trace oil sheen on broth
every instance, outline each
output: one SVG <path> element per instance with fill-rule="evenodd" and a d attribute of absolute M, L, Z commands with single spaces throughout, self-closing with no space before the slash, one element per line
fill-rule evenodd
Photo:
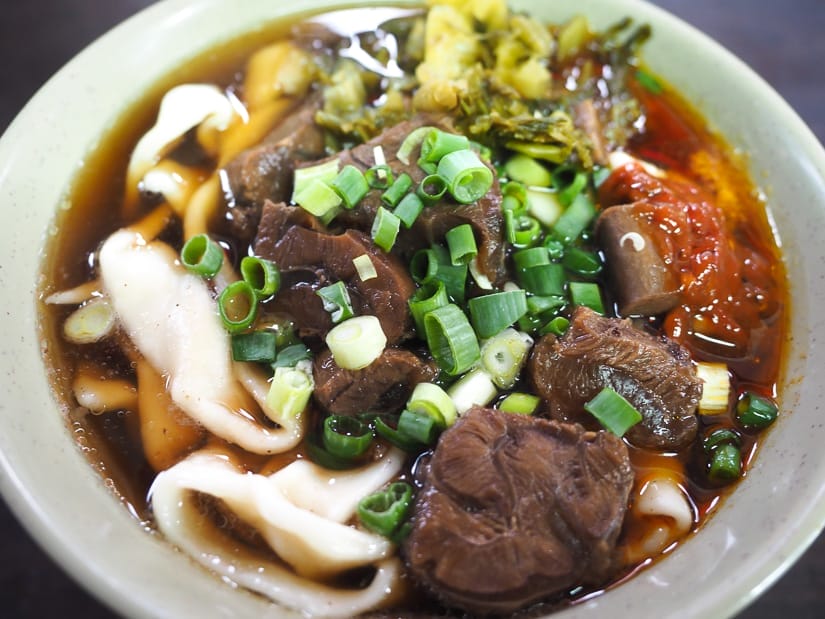
<path fill-rule="evenodd" d="M 738 159 L 665 81 L 641 68 L 638 53 L 649 31 L 627 22 L 598 34 L 581 18 L 546 27 L 491 0 L 467 8 L 435 1 L 427 11 L 354 9 L 272 26 L 206 53 L 168 76 L 126 112 L 77 176 L 46 251 L 40 308 L 45 359 L 72 432 L 92 464 L 135 517 L 196 558 L 207 551 L 225 558 L 217 573 L 279 603 L 315 615 L 350 616 L 368 612 L 538 614 L 588 598 L 624 581 L 696 532 L 750 467 L 761 433 L 773 420 L 783 353 L 788 302 L 783 267 L 762 203 Z M 135 156 L 172 90 L 185 110 L 212 97 L 229 118 L 221 125 L 217 108 L 182 126 L 139 166 Z M 222 266 L 203 278 L 174 260 L 187 240 L 202 234 L 223 250 Z M 225 292 L 243 280 L 258 312 L 249 326 L 232 325 L 246 302 Z M 271 262 L 279 269 L 279 289 L 258 299 L 253 291 Z M 335 342 L 347 324 L 384 339 L 340 346 Z M 259 332 L 271 358 L 235 349 Z M 148 295 L 142 315 L 125 291 L 142 287 Z M 383 194 L 406 174 L 411 185 L 394 198 Z M 255 255 L 257 274 L 243 278 L 241 260 Z M 360 188 L 352 206 L 343 181 L 347 173 Z M 164 289 L 181 293 L 172 303 L 155 297 Z M 406 221 L 403 199 L 421 211 Z M 184 331 L 203 342 L 174 344 Z M 360 455 L 354 445 L 362 434 L 371 442 Z M 143 282 L 140 269 L 153 269 L 154 282 Z M 219 303 L 231 324 L 218 323 Z"/>

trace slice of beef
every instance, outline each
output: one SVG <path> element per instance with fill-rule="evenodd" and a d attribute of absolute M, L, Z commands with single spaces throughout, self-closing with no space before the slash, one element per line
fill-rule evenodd
<path fill-rule="evenodd" d="M 631 204 L 611 207 L 604 210 L 597 220 L 595 232 L 604 253 L 611 289 L 617 300 L 619 311 L 623 316 L 635 315 L 650 316 L 666 312 L 680 304 L 682 296 L 681 283 L 661 254 L 644 221 L 638 214 L 636 206 Z"/>
<path fill-rule="evenodd" d="M 615 545 L 622 526 L 634 477 L 625 444 L 609 432 L 590 432 L 577 425 L 475 407 L 466 412 L 454 426 L 442 434 L 430 462 L 423 468 L 423 486 L 416 498 L 412 520 L 412 530 L 402 549 L 414 578 L 447 603 L 474 613 L 509 613 L 581 584 L 600 584 L 616 570 Z"/>
<path fill-rule="evenodd" d="M 283 202 L 276 202 L 265 200 L 263 206 L 260 222 L 255 239 L 255 246 L 274 246 L 286 233 L 289 228 L 295 225 L 319 232 L 325 232 L 326 228 L 319 219 L 300 207 L 289 205 Z"/>
<path fill-rule="evenodd" d="M 444 233 L 455 226 L 468 223 L 472 226 L 478 247 L 478 258 L 479 270 L 494 282 L 501 282 L 505 277 L 504 261 L 503 218 L 501 212 L 501 194 L 497 178 L 487 194 L 476 203 L 465 205 L 446 198 L 424 209 L 410 230 L 402 229 L 394 249 L 406 259 L 419 249 L 428 247 L 434 243 L 444 243 Z M 372 140 L 336 155 L 342 166 L 350 164 L 363 171 L 375 165 L 374 147 L 381 146 L 386 160 L 396 176 L 406 172 L 412 179 L 415 187 L 427 175 L 417 164 L 421 149 L 415 149 L 409 157 L 409 165 L 397 159 L 398 149 L 409 134 L 419 127 L 431 125 L 446 131 L 455 131 L 444 121 L 425 116 L 419 116 L 388 129 Z M 369 232 L 381 201 L 381 191 L 371 191 L 354 209 L 341 212 L 336 218 L 336 224 Z"/>
<path fill-rule="evenodd" d="M 226 204 L 224 216 L 229 234 L 247 243 L 254 237 L 261 215 L 263 204 L 267 199 L 277 202 L 287 202 L 291 197 L 294 169 L 298 163 L 319 158 L 324 155 L 324 138 L 322 130 L 314 123 L 314 115 L 317 110 L 318 102 L 312 99 L 287 115 L 260 144 L 240 153 L 223 168 L 221 175 Z"/>
<path fill-rule="evenodd" d="M 551 416 L 559 420 L 589 423 L 592 418 L 582 407 L 605 387 L 610 387 L 627 399 L 642 414 L 643 420 L 627 432 L 626 437 L 634 446 L 660 450 L 676 450 L 686 446 L 694 439 L 698 428 L 697 406 L 702 393 L 702 381 L 698 377 L 687 352 L 678 344 L 664 337 L 656 338 L 634 327 L 630 321 L 603 317 L 584 306 L 574 311 L 568 330 L 563 337 L 545 336 L 534 347 L 528 365 L 528 375 L 536 391 L 548 404 Z"/>
<path fill-rule="evenodd" d="M 313 292 L 319 288 L 340 281 L 344 281 L 350 295 L 353 309 L 357 315 L 368 314 L 377 316 L 390 345 L 412 333 L 408 302 L 415 289 L 414 283 L 404 267 L 396 257 L 377 248 L 368 236 L 358 231 L 350 230 L 343 234 L 333 235 L 293 225 L 281 235 L 272 233 L 262 227 L 254 245 L 256 255 L 274 261 L 285 275 L 281 291 L 273 299 L 273 309 L 291 314 L 301 336 L 324 336 L 331 326 L 331 322 L 321 325 L 308 321 L 307 317 L 318 317 L 323 310 L 323 301 Z M 377 273 L 376 277 L 363 281 L 358 275 L 352 260 L 364 254 L 369 256 Z M 287 292 L 291 287 L 289 277 L 297 277 L 302 289 L 301 293 Z M 280 219 L 268 213 L 264 220 L 277 226 Z M 268 212 L 279 207 L 274 205 L 267 208 Z"/>
<path fill-rule="evenodd" d="M 330 351 L 326 350 L 316 356 L 313 365 L 313 373 L 316 386 L 313 396 L 320 407 L 331 414 L 350 415 L 365 412 L 398 412 L 404 405 L 416 384 L 434 380 L 437 374 L 436 365 L 423 361 L 410 351 L 392 348 L 387 348 L 372 364 L 360 370 L 346 370 L 336 364 Z"/>

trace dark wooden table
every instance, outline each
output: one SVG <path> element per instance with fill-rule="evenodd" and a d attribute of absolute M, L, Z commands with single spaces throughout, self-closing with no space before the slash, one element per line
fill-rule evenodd
<path fill-rule="evenodd" d="M 705 31 L 746 61 L 787 99 L 821 140 L 825 141 L 825 0 L 655 0 L 658 4 Z M 3 0 L 0 6 L 0 132 L 4 129 L 35 91 L 72 56 L 112 26 L 151 3 L 147 0 Z M 0 616 L 17 618 L 78 617 L 93 619 L 115 616 L 78 586 L 39 549 L 0 501 Z M 821 536 L 800 560 L 777 584 L 739 615 L 740 619 L 765 619 L 785 616 L 800 619 L 825 617 L 825 535 Z"/>

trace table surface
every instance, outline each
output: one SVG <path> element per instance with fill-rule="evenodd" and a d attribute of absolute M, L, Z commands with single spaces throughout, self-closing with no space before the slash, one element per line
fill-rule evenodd
<path fill-rule="evenodd" d="M 653 3 L 664 7 L 709 34 L 748 63 L 781 93 L 821 140 L 825 143 L 825 36 L 825 0 L 657 0 Z M 11 2 L 5 0 L 0 13 L 0 129 L 2 132 L 37 89 L 72 56 L 114 25 L 152 2 L 145 0 L 31 0 Z M 0 562 L 0 606 L 4 617 L 25 617 L 82 616 L 88 619 L 114 617 L 113 613 L 79 587 L 38 548 L 0 501 L 0 546 L 3 558 Z M 784 615 L 801 619 L 825 616 L 825 534 L 821 536 L 786 575 L 738 616 L 742 619 L 766 619 Z"/>

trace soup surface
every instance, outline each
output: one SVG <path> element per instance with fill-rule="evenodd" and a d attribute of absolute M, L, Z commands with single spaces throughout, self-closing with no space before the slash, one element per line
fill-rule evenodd
<path fill-rule="evenodd" d="M 226 579 L 310 616 L 541 613 L 597 595 L 673 550 L 704 523 L 751 465 L 761 432 L 773 422 L 786 323 L 787 291 L 781 261 L 760 197 L 728 148 L 663 79 L 644 70 L 639 54 L 650 31 L 627 20 L 597 34 L 583 17 L 547 26 L 494 0 L 476 3 L 432 2 L 428 10 L 351 9 L 279 25 L 211 52 L 165 79 L 128 113 L 91 157 L 76 182 L 45 260 L 41 307 L 45 357 L 77 442 L 135 518 Z"/>

